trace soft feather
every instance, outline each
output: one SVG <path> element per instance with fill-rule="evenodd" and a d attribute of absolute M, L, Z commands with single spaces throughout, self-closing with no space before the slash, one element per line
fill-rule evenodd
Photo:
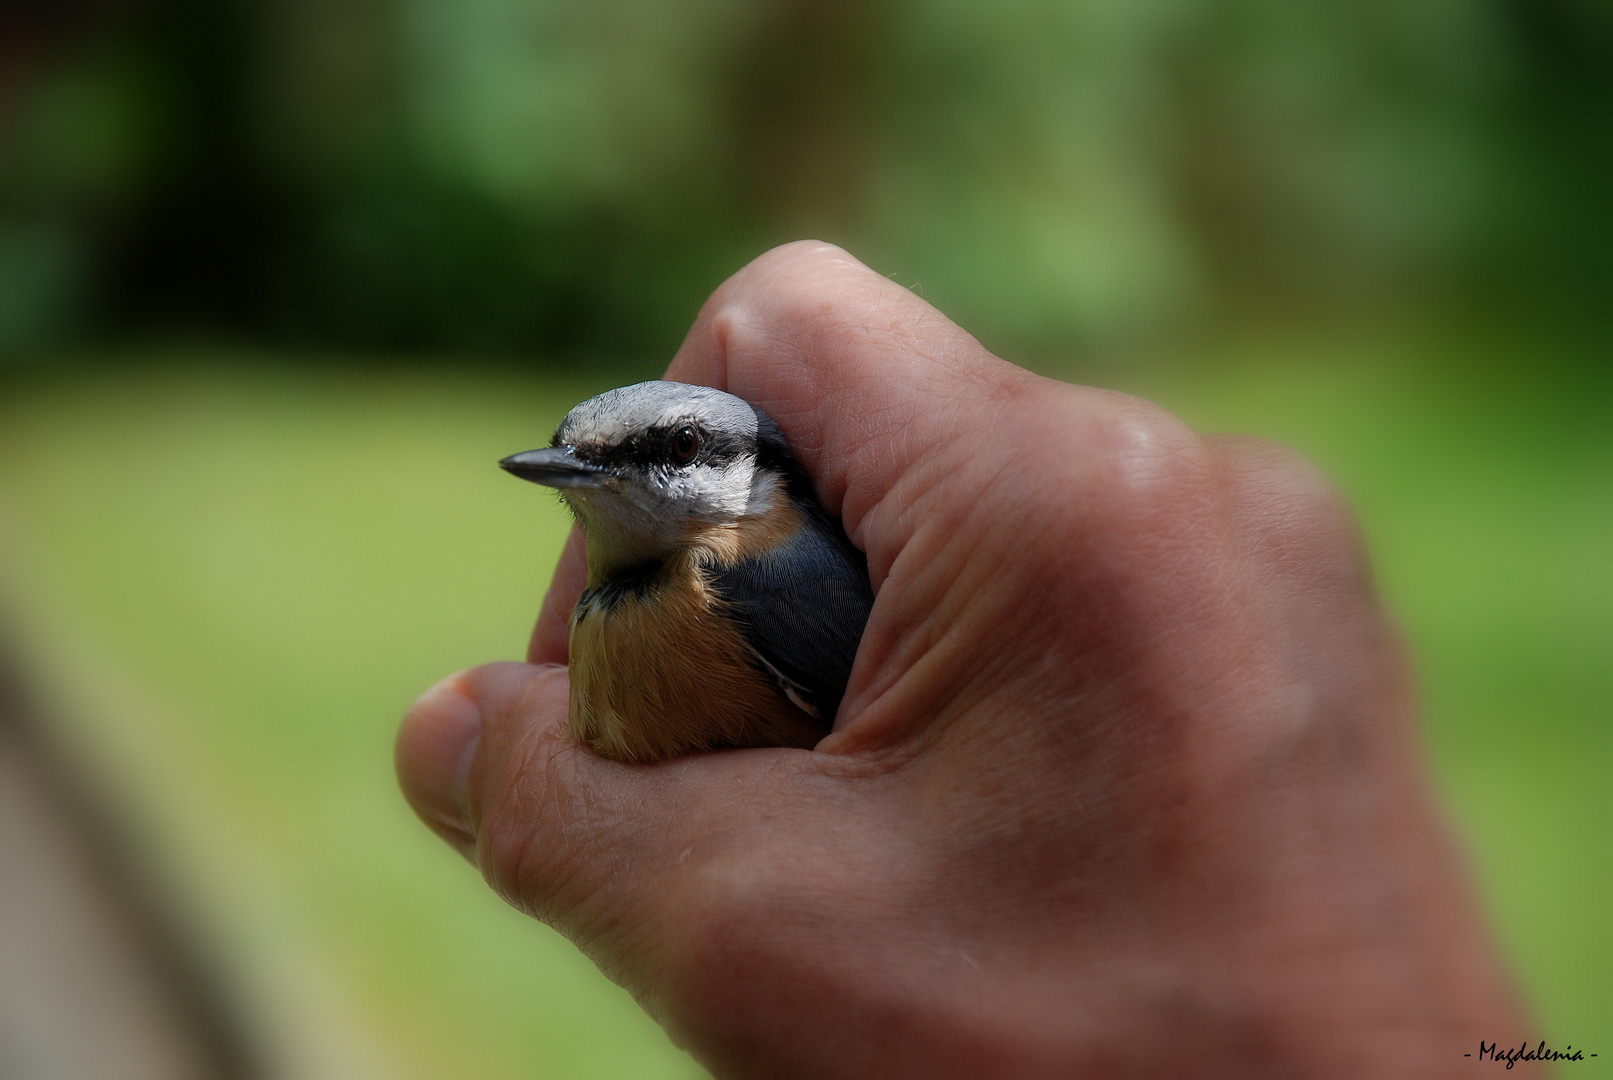
<path fill-rule="evenodd" d="M 865 561 L 836 528 L 816 513 L 801 513 L 801 526 L 783 541 L 711 573 L 711 587 L 730 607 L 747 643 L 790 693 L 826 723 L 832 723 L 839 706 L 872 602 Z"/>

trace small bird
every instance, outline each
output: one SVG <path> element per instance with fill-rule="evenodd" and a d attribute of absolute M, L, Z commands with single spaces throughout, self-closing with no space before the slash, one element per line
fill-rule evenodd
<path fill-rule="evenodd" d="M 815 498 L 810 479 L 795 459 L 778 425 L 762 409 L 714 388 L 654 380 L 614 389 L 575 406 L 561 422 L 549 447 L 512 455 L 499 464 L 520 478 L 557 489 L 587 534 L 588 580 L 570 619 L 570 727 L 577 738 L 604 757 L 639 763 L 724 747 L 777 746 L 810 747 L 829 730 L 839 706 L 873 599 L 865 559 Z"/>

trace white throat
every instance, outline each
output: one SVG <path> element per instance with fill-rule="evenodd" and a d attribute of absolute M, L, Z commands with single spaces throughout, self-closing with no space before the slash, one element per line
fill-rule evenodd
<path fill-rule="evenodd" d="M 587 532 L 590 581 L 594 585 L 632 568 L 664 560 L 697 541 L 708 526 L 728 526 L 747 517 L 764 515 L 783 494 L 778 478 L 769 471 L 757 468 L 753 457 L 744 456 L 721 468 L 706 465 L 645 480 L 622 481 L 600 489 L 566 491 L 563 496 Z"/>

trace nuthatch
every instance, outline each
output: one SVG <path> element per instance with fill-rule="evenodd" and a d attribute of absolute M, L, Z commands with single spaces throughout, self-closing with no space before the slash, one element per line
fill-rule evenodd
<path fill-rule="evenodd" d="M 549 447 L 505 457 L 499 464 L 518 477 L 557 489 L 587 533 L 588 581 L 570 619 L 570 729 L 602 756 L 641 763 L 708 748 L 770 745 L 810 747 L 829 730 L 841 700 L 873 599 L 864 558 L 820 505 L 777 424 L 760 409 L 733 395 L 707 387 L 667 382 L 646 382 L 609 391 L 576 406 L 562 421 Z"/>

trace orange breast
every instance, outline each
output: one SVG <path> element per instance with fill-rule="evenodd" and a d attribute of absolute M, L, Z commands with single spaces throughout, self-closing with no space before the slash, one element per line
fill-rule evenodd
<path fill-rule="evenodd" d="M 691 556 L 675 560 L 641 591 L 625 590 L 610 603 L 580 603 L 572 616 L 570 647 L 570 724 L 574 735 L 602 756 L 625 761 L 650 762 L 689 752 L 726 747 L 773 745 L 811 747 L 825 732 L 823 726 L 790 703 L 769 675 L 755 667 L 740 631 L 721 614 L 721 602 L 707 586 L 704 574 Z"/>

